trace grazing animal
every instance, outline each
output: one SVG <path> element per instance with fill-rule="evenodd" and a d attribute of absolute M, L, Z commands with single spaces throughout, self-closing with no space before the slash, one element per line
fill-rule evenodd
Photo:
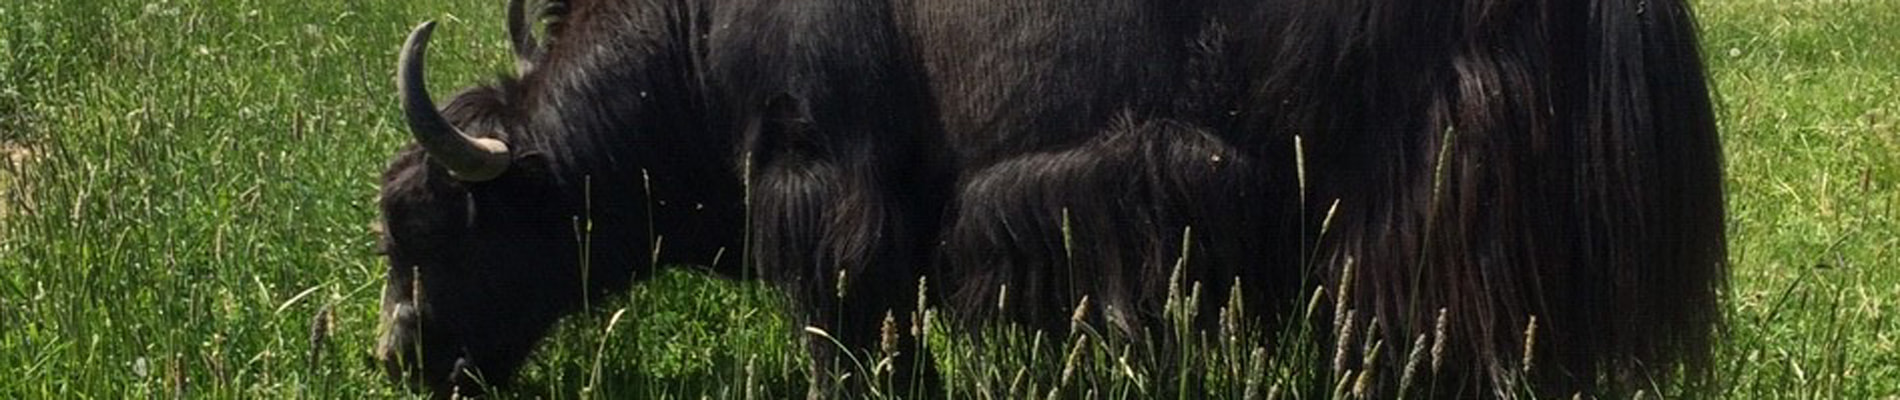
<path fill-rule="evenodd" d="M 1022 296 L 1009 317 L 1047 327 L 1083 294 L 1099 299 L 1107 322 L 1136 332 L 1159 311 L 1164 278 L 1179 258 L 1190 258 L 1188 278 L 1211 283 L 1209 298 L 1220 298 L 1235 277 L 1267 275 L 1237 268 L 1267 248 L 1248 244 L 1266 202 L 1253 188 L 1291 172 L 1259 173 L 1238 146 L 1234 101 L 1241 93 L 1210 9 L 1136 0 L 1095 12 L 1085 2 L 723 1 L 652 1 L 554 2 L 546 40 L 536 40 L 520 1 L 510 4 L 509 35 L 517 57 L 517 75 L 457 94 L 438 110 L 424 88 L 422 58 L 434 25 L 419 26 L 404 48 L 399 77 L 406 119 L 418 143 L 400 152 L 384 176 L 382 202 L 389 269 L 378 354 L 393 377 L 444 393 L 472 393 L 480 384 L 506 382 L 554 320 L 651 273 L 654 263 L 703 263 L 724 276 L 759 276 L 784 286 L 805 325 L 822 329 L 853 351 L 875 348 L 885 316 L 908 316 L 916 303 L 915 279 L 932 264 L 957 305 L 1009 284 Z M 892 375 L 927 392 L 934 374 L 923 350 L 905 337 Z M 843 376 L 831 339 L 812 338 L 816 377 Z M 1017 5 L 1058 25 L 1011 15 Z M 1043 60 L 1046 49 L 1061 49 L 1060 58 Z M 1102 193 L 1129 195 L 1111 203 Z"/>
<path fill-rule="evenodd" d="M 1406 375 L 1408 343 L 1446 343 L 1438 361 L 1445 372 L 1429 379 L 1440 395 L 1515 397 L 1528 385 L 1538 396 L 1630 392 L 1705 367 L 1726 274 L 1721 152 L 1687 0 L 1464 0 L 1450 1 L 1356 0 L 1330 1 L 1269 0 L 1253 12 L 1261 23 L 1243 57 L 1251 82 L 1245 126 L 1276 141 L 1301 134 L 1307 177 L 1306 207 L 1316 248 L 1314 262 L 1329 294 L 1344 299 L 1331 326 L 1356 325 L 1360 334 L 1327 343 L 1354 343 L 1341 368 L 1372 373 L 1388 384 Z M 1387 344 L 1381 354 L 1363 356 L 1370 334 Z"/>
<path fill-rule="evenodd" d="M 390 259 L 380 354 L 394 376 L 444 392 L 507 379 L 553 320 L 650 273 L 655 261 L 705 264 L 728 276 L 761 276 L 784 286 L 804 324 L 824 329 L 854 352 L 872 348 L 884 316 L 909 314 L 917 275 L 930 275 L 949 310 L 972 322 L 1000 318 L 1058 330 L 1084 295 L 1100 307 L 1094 321 L 1139 337 L 1157 322 L 1173 267 L 1220 299 L 1228 281 L 1243 281 L 1250 302 L 1276 306 L 1305 297 L 1295 286 L 1310 274 L 1342 301 L 1316 324 L 1355 325 L 1327 343 L 1444 341 L 1432 389 L 1399 387 L 1401 344 L 1332 368 L 1371 371 L 1393 391 L 1510 397 L 1525 383 L 1546 394 L 1625 391 L 1705 364 L 1725 272 L 1719 148 L 1688 9 L 1683 0 L 1242 1 L 1074 0 L 564 1 L 546 42 L 535 40 L 516 3 L 509 19 L 520 75 L 458 94 L 438 111 L 422 88 L 420 59 L 431 25 L 412 33 L 400 71 L 405 113 L 418 144 L 402 151 L 385 174 L 382 202 Z M 838 372 L 833 346 L 814 340 L 816 377 Z M 907 341 L 903 357 L 928 357 Z M 744 243 L 743 258 L 720 255 Z M 928 370 L 895 373 L 930 379 Z"/>
<path fill-rule="evenodd" d="M 829 331 L 854 352 L 876 348 L 884 313 L 908 314 L 916 302 L 912 290 L 877 290 L 914 285 L 915 268 L 926 263 L 927 226 L 939 207 L 907 186 L 926 157 L 912 157 L 930 126 L 919 84 L 908 90 L 899 50 L 879 2 L 673 1 L 563 1 L 547 6 L 547 39 L 537 41 L 521 0 L 510 2 L 509 30 L 517 58 L 518 74 L 454 95 L 439 109 L 425 89 L 423 59 L 435 24 L 417 26 L 403 48 L 398 76 L 404 115 L 417 142 L 399 152 L 384 174 L 380 201 L 388 266 L 377 355 L 392 378 L 445 395 L 477 393 L 484 385 L 506 383 L 555 320 L 651 274 L 655 265 L 690 262 L 731 277 L 764 276 L 788 287 L 805 324 Z M 837 280 L 905 283 L 864 285 L 841 300 L 831 294 Z M 908 377 L 919 353 L 906 343 L 894 374 Z M 822 367 L 835 358 L 828 343 L 812 347 Z"/>

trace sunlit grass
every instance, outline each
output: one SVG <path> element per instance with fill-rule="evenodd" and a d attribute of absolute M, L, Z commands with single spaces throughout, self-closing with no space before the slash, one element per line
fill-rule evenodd
<path fill-rule="evenodd" d="M 406 395 L 365 365 L 383 272 L 369 231 L 378 172 L 406 137 L 397 118 L 392 77 L 396 48 L 407 29 L 425 18 L 442 21 L 430 70 L 437 94 L 482 81 L 512 67 L 501 32 L 501 4 L 461 4 L 447 11 L 427 2 L 314 0 L 162 1 L 99 0 L 0 2 L 0 248 L 0 398 L 145 397 L 390 397 Z M 1727 159 L 1733 273 L 1727 339 L 1716 351 L 1719 383 L 1711 398 L 1879 398 L 1900 392 L 1900 142 L 1900 2 L 1884 0 L 1707 0 L 1699 2 L 1707 52 L 1720 101 Z M 677 269 L 560 326 L 513 389 L 521 397 L 776 398 L 803 396 L 804 353 L 775 292 L 760 283 L 734 283 Z M 975 345 L 941 325 L 932 340 L 958 394 L 1167 394 L 1156 366 L 1107 333 L 1043 332 L 995 332 L 990 346 Z M 1237 396 L 1329 384 L 1333 377 L 1296 367 L 1304 357 L 1329 357 L 1331 348 L 1274 349 L 1261 369 L 1251 367 L 1255 341 L 1214 338 L 1207 341 L 1205 362 L 1239 372 L 1206 374 L 1207 387 Z M 313 320 L 325 307 L 333 312 L 320 351 L 311 346 Z M 1075 375 L 1063 378 L 1071 353 L 1079 354 Z M 610 316 L 628 310 L 610 331 Z M 1398 349 L 1411 337 L 1386 342 Z"/>
<path fill-rule="evenodd" d="M 1721 102 L 1721 121 L 1726 140 L 1733 274 L 1729 323 L 1730 341 L 1718 356 L 1729 397 L 1875 398 L 1900 394 L 1900 301 L 1900 167 L 1900 24 L 1900 3 L 1881 0 L 1806 1 L 1727 0 L 1703 2 L 1701 7 L 1707 55 Z"/>

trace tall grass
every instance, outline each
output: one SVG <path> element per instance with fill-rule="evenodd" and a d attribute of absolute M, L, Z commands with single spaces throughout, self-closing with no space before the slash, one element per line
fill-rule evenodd
<path fill-rule="evenodd" d="M 396 2 L 357 8 L 353 2 L 285 2 L 78 1 L 72 2 L 10 2 L 4 5 L 6 90 L 23 93 L 30 128 L 11 138 L 43 152 L 21 171 L 19 184 L 32 198 L 11 205 L 0 284 L 7 322 L 0 335 L 0 368 L 6 368 L 0 398 L 185 394 L 217 398 L 390 392 L 365 375 L 359 357 L 369 344 L 380 268 L 371 256 L 374 179 L 383 160 L 401 140 L 385 105 L 392 101 L 388 64 L 403 26 L 425 16 Z M 335 310 L 326 353 L 309 352 L 310 322 L 319 308 Z M 478 47 L 450 54 L 464 65 L 483 65 L 473 54 L 501 54 Z M 443 71 L 465 81 L 477 78 L 466 68 Z"/>
<path fill-rule="evenodd" d="M 367 366 L 383 266 L 373 252 L 376 181 L 388 157 L 407 140 L 394 108 L 393 67 L 402 35 L 419 19 L 445 21 L 432 74 L 439 94 L 485 80 L 510 67 L 499 5 L 469 5 L 448 11 L 423 3 L 388 1 L 97 1 L 0 3 L 0 137 L 8 148 L 32 149 L 31 161 L 4 175 L 9 195 L 0 248 L 0 392 L 0 398 L 193 396 L 218 398 L 406 396 Z M 606 330 L 606 314 L 568 320 L 522 379 L 521 393 L 553 397 L 682 394 L 723 387 L 750 362 L 761 387 L 795 387 L 797 355 L 772 292 L 753 284 L 710 283 L 678 272 L 666 274 L 602 309 L 629 309 L 618 329 Z"/>
<path fill-rule="evenodd" d="M 512 68 L 501 27 L 501 2 L 455 5 L 379 0 L 79 0 L 0 2 L 0 223 L 0 398 L 157 397 L 408 397 L 364 364 L 372 343 L 383 267 L 372 253 L 375 181 L 388 156 L 407 141 L 396 112 L 391 70 L 402 34 L 418 20 L 443 20 L 431 74 L 440 94 Z M 1733 275 L 1725 340 L 1717 349 L 1717 386 L 1664 393 L 1742 398 L 1873 398 L 1900 395 L 1900 160 L 1900 4 L 1886 0 L 1709 0 L 1699 2 L 1707 52 L 1720 101 L 1727 159 Z M 777 294 L 762 284 L 718 281 L 677 268 L 584 315 L 564 321 L 508 394 L 521 397 L 784 398 L 804 393 L 805 360 Z M 975 336 L 934 321 L 926 334 L 956 398 L 1170 397 L 1192 391 L 1242 398 L 1350 396 L 1346 375 L 1314 366 L 1333 364 L 1336 349 L 1301 339 L 1335 327 L 1298 327 L 1285 333 L 1173 324 L 1176 354 L 1083 322 L 1067 332 L 1036 332 L 1001 324 Z M 1417 338 L 1363 340 L 1349 345 L 1413 351 L 1426 348 Z M 1307 293 L 1286 308 L 1295 313 L 1328 295 Z M 1191 301 L 1193 282 L 1183 282 L 1179 301 Z"/>
<path fill-rule="evenodd" d="M 1900 14 L 1900 3 L 1883 0 L 1799 1 L 1727 0 L 1703 2 L 1700 7 L 1706 52 L 1719 95 L 1727 159 L 1733 277 L 1729 302 L 1728 343 L 1717 349 L 1723 396 L 1736 398 L 1876 398 L 1900 395 L 1900 294 L 1900 127 Z"/>

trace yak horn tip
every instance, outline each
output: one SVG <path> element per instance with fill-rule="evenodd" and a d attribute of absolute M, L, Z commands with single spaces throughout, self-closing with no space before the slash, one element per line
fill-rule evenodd
<path fill-rule="evenodd" d="M 458 169 L 450 169 L 450 174 L 460 180 L 470 182 L 480 182 L 492 180 L 505 173 L 510 165 L 508 158 L 510 151 L 506 143 L 498 139 L 483 137 L 469 137 L 469 141 L 478 151 L 484 161 L 472 168 Z"/>

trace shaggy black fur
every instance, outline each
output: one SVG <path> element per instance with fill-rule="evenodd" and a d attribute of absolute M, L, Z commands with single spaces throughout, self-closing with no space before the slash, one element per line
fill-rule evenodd
<path fill-rule="evenodd" d="M 912 358 L 923 354 L 910 335 L 901 335 L 892 371 L 850 370 L 836 352 L 877 349 L 886 315 L 905 324 L 895 328 L 906 333 L 916 302 L 916 288 L 943 203 L 944 170 L 934 159 L 940 137 L 922 76 L 896 29 L 890 3 L 882 0 L 736 2 L 713 11 L 713 20 L 742 21 L 749 27 L 713 27 L 706 44 L 710 87 L 731 91 L 722 95 L 729 115 L 748 115 L 737 157 L 749 185 L 749 260 L 765 278 L 782 284 L 800 311 L 799 323 L 827 331 L 831 338 L 805 335 L 815 360 L 813 395 L 862 384 L 869 374 L 891 374 L 904 394 L 912 376 L 924 379 L 918 392 L 933 392 L 934 362 Z M 857 376 L 848 386 L 834 388 L 829 380 L 849 372 Z M 877 364 L 878 359 L 858 353 L 857 357 Z"/>
<path fill-rule="evenodd" d="M 1093 323 L 1141 338 L 1161 320 L 1173 268 L 1181 257 L 1189 257 L 1183 272 L 1184 285 L 1205 282 L 1204 298 L 1222 299 L 1243 269 L 1268 266 L 1241 239 L 1252 237 L 1260 195 L 1253 187 L 1257 179 L 1251 158 L 1203 129 L 1170 120 L 1137 123 L 1127 120 L 1109 128 L 1104 135 L 1072 148 L 1015 157 L 969 174 L 957 196 L 957 218 L 945 232 L 943 278 L 953 310 L 980 317 L 999 307 L 1006 318 L 1060 333 L 1082 295 L 1091 297 Z M 1182 235 L 1192 233 L 1191 247 L 1184 250 Z M 1261 274 L 1243 280 L 1260 285 Z M 1217 312 L 1200 313 L 1211 321 Z"/>
<path fill-rule="evenodd" d="M 1262 191 L 1262 187 L 1291 185 L 1293 169 L 1289 152 L 1239 150 L 1250 133 L 1235 128 L 1244 82 L 1233 59 L 1232 27 L 1213 2 L 1133 0 L 1040 1 L 956 0 L 911 3 L 908 29 L 919 44 L 949 142 L 950 162 L 959 174 L 934 281 L 946 288 L 950 309 L 968 320 L 987 319 L 1006 289 L 1005 317 L 1046 329 L 1061 328 L 1083 295 L 1099 306 L 1094 321 L 1140 337 L 1159 320 L 1170 272 L 1181 257 L 1188 256 L 1186 275 L 1220 296 L 1242 274 L 1255 295 L 1276 294 L 1297 261 L 1281 242 L 1295 237 L 1293 190 Z M 1192 227 L 1191 247 L 1182 249 L 1182 235 Z"/>
<path fill-rule="evenodd" d="M 447 121 L 463 131 L 508 142 L 513 165 L 494 181 L 458 181 L 413 146 L 400 153 L 384 176 L 382 203 L 390 265 L 378 353 L 392 376 L 444 394 L 476 392 L 480 383 L 505 383 L 555 319 L 650 274 L 655 262 L 705 265 L 728 277 L 763 276 L 786 285 L 803 314 L 801 322 L 830 331 L 852 351 L 875 350 L 883 314 L 909 315 L 917 267 L 926 264 L 924 248 L 943 196 L 910 187 L 926 177 L 931 122 L 918 73 L 899 69 L 906 64 L 891 29 L 889 14 L 878 2 L 676 1 L 570 1 L 553 4 L 545 43 L 534 40 L 524 12 L 510 12 L 520 76 L 458 94 L 442 109 Z M 840 268 L 854 284 L 843 299 L 833 295 Z M 829 366 L 833 344 L 812 345 L 821 366 Z M 919 355 L 906 345 L 903 356 Z M 915 365 L 905 357 L 894 365 Z"/>
<path fill-rule="evenodd" d="M 1543 395 L 1629 392 L 1705 364 L 1726 271 L 1720 149 L 1686 0 L 1472 0 L 1448 1 L 1358 0 L 1324 1 L 1274 0 L 1259 11 L 1262 25 L 1246 64 L 1255 78 L 1246 125 L 1276 141 L 1304 134 L 1310 185 L 1306 204 L 1340 203 L 1329 232 L 1319 232 L 1318 262 L 1330 294 L 1345 289 L 1338 280 L 1345 265 L 1357 265 L 1346 307 L 1357 310 L 1361 330 L 1377 316 L 1386 344 L 1403 344 L 1433 332 L 1438 309 L 1447 310 L 1446 374 L 1437 378 L 1440 393 L 1510 397 L 1527 382 Z M 1376 367 L 1379 377 L 1396 381 L 1408 346 L 1387 346 Z M 1534 315 L 1537 322 L 1532 357 L 1524 357 L 1525 330 Z M 1324 218 L 1325 207 L 1308 207 L 1310 227 Z"/>

